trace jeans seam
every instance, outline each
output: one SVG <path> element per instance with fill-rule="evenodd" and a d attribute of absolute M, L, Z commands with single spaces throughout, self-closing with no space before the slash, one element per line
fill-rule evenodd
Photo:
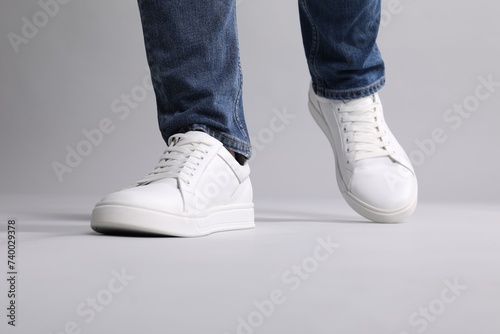
<path fill-rule="evenodd" d="M 238 127 L 240 131 L 248 142 L 249 140 L 249 136 L 239 116 L 238 110 L 238 106 L 240 102 L 242 94 L 242 74 L 240 60 L 238 60 L 239 77 L 238 88 L 238 92 L 235 100 L 233 105 L 233 109 L 232 111 Z"/>
<path fill-rule="evenodd" d="M 308 8 L 305 0 L 301 0 L 304 9 L 304 13 L 306 14 L 310 24 L 312 28 L 312 35 L 311 48 L 308 53 L 308 60 L 312 75 L 314 75 L 313 81 L 319 81 L 320 77 L 317 70 L 315 66 L 315 62 L 318 51 L 318 41 L 319 39 L 317 35 L 318 32 Z"/>
<path fill-rule="evenodd" d="M 159 72 L 158 68 L 158 64 L 153 63 L 147 56 L 147 60 L 148 66 L 150 70 L 151 78 L 155 94 L 160 94 L 156 88 L 161 86 L 161 82 L 155 74 Z M 152 53 L 151 46 L 151 38 L 148 32 L 148 29 L 143 29 L 143 33 L 144 43 L 146 51 L 150 54 Z M 148 9 L 145 9 L 142 1 L 138 1 L 139 13 L 142 23 L 147 22 L 147 20 L 142 13 Z"/>
<path fill-rule="evenodd" d="M 239 43 L 237 40 L 236 46 L 237 50 L 236 51 L 238 59 L 238 91 L 233 105 L 232 112 L 237 126 L 240 132 L 243 136 L 245 140 L 247 145 L 250 143 L 249 135 L 246 126 L 240 116 L 240 114 L 238 111 L 238 107 L 242 98 L 243 81 L 243 77 L 241 65 L 240 52 L 239 47 Z M 235 18 L 234 24 L 236 30 L 238 29 L 237 24 L 237 19 Z M 234 3 L 234 11 L 236 12 L 236 3 Z M 245 117 L 242 111 L 241 116 Z M 236 13 L 234 15 L 236 17 Z"/>

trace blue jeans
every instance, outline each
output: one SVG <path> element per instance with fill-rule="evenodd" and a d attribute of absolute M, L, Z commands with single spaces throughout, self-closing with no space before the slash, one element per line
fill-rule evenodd
<path fill-rule="evenodd" d="M 244 117 L 242 95 L 242 78 L 239 55 L 236 15 L 236 0 L 138 0 L 143 29 L 147 57 L 155 90 L 160 130 L 165 141 L 173 134 L 193 130 L 201 130 L 220 140 L 225 146 L 247 158 L 251 156 L 251 145 Z M 330 99 L 345 100 L 367 96 L 379 90 L 384 84 L 384 64 L 376 44 L 376 39 L 380 21 L 380 0 L 299 0 L 300 20 L 304 47 L 314 89 L 317 94 Z"/>

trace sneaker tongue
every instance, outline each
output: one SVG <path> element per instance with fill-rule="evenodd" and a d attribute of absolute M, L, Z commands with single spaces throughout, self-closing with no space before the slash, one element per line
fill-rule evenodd
<path fill-rule="evenodd" d="M 200 131 L 189 131 L 189 132 L 177 134 L 172 135 L 168 140 L 168 145 L 171 146 L 186 145 L 194 143 L 205 143 L 212 144 L 219 143 L 219 141 L 204 132 Z"/>
<path fill-rule="evenodd" d="M 168 146 L 171 146 L 178 145 L 184 138 L 180 136 L 176 135 L 173 135 L 169 137 L 168 142 Z"/>

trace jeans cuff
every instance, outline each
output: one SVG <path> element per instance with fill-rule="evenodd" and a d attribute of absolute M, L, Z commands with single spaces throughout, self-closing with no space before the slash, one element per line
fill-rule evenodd
<path fill-rule="evenodd" d="M 367 86 L 359 88 L 346 90 L 333 90 L 317 85 L 313 82 L 312 86 L 314 91 L 318 96 L 334 100 L 349 100 L 361 98 L 372 95 L 378 91 L 384 86 L 385 82 L 385 76 L 383 76 L 373 83 Z"/>

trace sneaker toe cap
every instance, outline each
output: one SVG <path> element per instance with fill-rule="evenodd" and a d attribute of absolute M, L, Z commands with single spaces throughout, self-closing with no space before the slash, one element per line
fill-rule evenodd
<path fill-rule="evenodd" d="M 360 170 L 353 173 L 351 180 L 350 191 L 357 199 L 370 206 L 378 210 L 393 211 L 399 210 L 408 206 L 414 201 L 417 191 L 417 182 L 414 173 L 405 167 L 395 163 L 391 168 L 383 166 Z"/>
<path fill-rule="evenodd" d="M 109 194 L 100 201 L 96 206 L 110 205 L 127 206 L 157 211 L 163 211 L 171 213 L 183 213 L 183 199 L 177 187 L 161 182 L 152 184 L 129 188 Z"/>

